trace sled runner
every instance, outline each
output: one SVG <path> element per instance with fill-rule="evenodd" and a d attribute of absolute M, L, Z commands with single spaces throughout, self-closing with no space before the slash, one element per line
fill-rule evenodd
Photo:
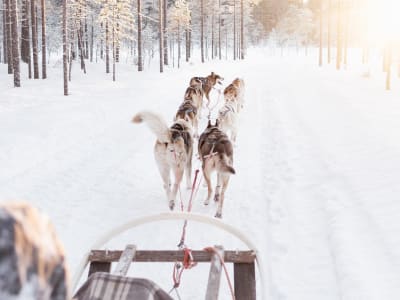
<path fill-rule="evenodd" d="M 207 287 L 204 293 L 205 299 L 210 300 L 218 299 L 220 281 L 223 273 L 227 272 L 224 264 L 233 264 L 233 276 L 232 299 L 241 300 L 256 300 L 256 264 L 260 278 L 259 282 L 263 283 L 262 265 L 256 249 L 249 239 L 242 233 L 235 228 L 217 219 L 197 214 L 187 213 L 162 213 L 162 214 L 147 216 L 133 220 L 112 230 L 96 243 L 85 256 L 74 277 L 73 287 L 75 291 L 85 269 L 89 264 L 88 279 L 75 294 L 75 299 L 79 300 L 84 299 L 88 300 L 129 299 L 145 300 L 150 299 L 161 300 L 174 299 L 150 280 L 146 279 L 125 277 L 131 262 L 171 262 L 179 265 L 173 277 L 178 280 L 174 285 L 179 285 L 179 277 L 184 269 L 193 267 L 198 263 L 211 263 Z M 127 230 L 143 224 L 165 220 L 179 220 L 179 219 L 199 222 L 213 225 L 230 233 L 245 243 L 249 250 L 224 250 L 222 246 L 208 247 L 201 250 L 192 250 L 185 248 L 178 250 L 142 250 L 133 245 L 126 246 L 125 250 L 98 250 L 111 239 Z M 114 273 L 110 275 L 111 263 L 118 263 Z M 257 299 L 262 299 L 265 294 L 261 283 L 261 294 Z M 97 295 L 92 298 L 88 295 Z M 117 292 L 120 297 L 115 296 Z"/>

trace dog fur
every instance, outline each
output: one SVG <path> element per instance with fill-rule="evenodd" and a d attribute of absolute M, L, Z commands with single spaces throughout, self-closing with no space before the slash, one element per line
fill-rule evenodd
<path fill-rule="evenodd" d="M 146 123 L 152 132 L 156 135 L 157 139 L 154 148 L 155 159 L 161 176 L 163 181 L 166 194 L 170 209 L 173 210 L 178 189 L 182 180 L 184 172 L 186 172 L 187 187 L 191 189 L 191 173 L 193 149 L 193 141 L 191 127 L 189 123 L 183 119 L 177 119 L 169 129 L 163 117 L 155 113 L 147 111 L 142 111 L 134 116 L 133 123 Z M 171 191 L 171 183 L 170 176 L 171 170 L 174 175 L 175 181 Z"/>
<path fill-rule="evenodd" d="M 182 119 L 185 120 L 191 124 L 193 129 L 194 129 L 194 137 L 198 137 L 198 110 L 192 100 L 185 100 L 179 107 L 174 120 Z"/>
<path fill-rule="evenodd" d="M 217 184 L 215 190 L 215 194 L 214 198 L 215 202 L 218 202 L 218 206 L 215 217 L 221 218 L 225 192 L 228 185 L 231 174 L 235 174 L 235 170 L 232 166 L 233 162 L 233 146 L 226 134 L 218 128 L 218 119 L 213 126 L 209 120 L 208 125 L 204 132 L 200 135 L 198 146 L 198 151 L 202 164 L 203 175 L 208 187 L 208 194 L 204 204 L 208 205 L 212 195 L 211 173 L 216 170 L 217 174 Z"/>
<path fill-rule="evenodd" d="M 230 133 L 230 138 L 233 143 L 237 142 L 236 141 L 237 134 L 238 128 L 237 124 L 238 122 L 238 117 L 237 106 L 235 102 L 229 101 L 225 102 L 224 106 L 221 107 L 218 113 L 219 128 L 224 132 L 227 134 Z"/>
<path fill-rule="evenodd" d="M 209 105 L 210 101 L 209 95 L 211 91 L 212 88 L 217 84 L 218 84 L 222 85 L 223 77 L 213 72 L 211 72 L 211 74 L 206 77 L 192 77 L 189 84 L 190 86 L 194 86 L 198 84 L 198 81 L 202 82 L 201 83 L 201 88 L 207 100 L 207 105 Z"/>
<path fill-rule="evenodd" d="M 232 85 L 236 87 L 237 91 L 237 97 L 238 107 L 238 111 L 239 111 L 243 108 L 244 104 L 244 100 L 245 86 L 244 80 L 240 78 L 237 78 L 232 81 Z"/>

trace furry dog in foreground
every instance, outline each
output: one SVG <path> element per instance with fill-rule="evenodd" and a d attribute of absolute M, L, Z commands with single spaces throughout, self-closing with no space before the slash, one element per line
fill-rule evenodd
<path fill-rule="evenodd" d="M 223 77 L 213 72 L 211 72 L 211 74 L 206 77 L 192 77 L 190 81 L 189 85 L 193 87 L 196 86 L 198 81 L 202 82 L 201 83 L 201 88 L 204 94 L 207 99 L 207 105 L 209 105 L 210 101 L 209 95 L 211 91 L 212 88 L 217 84 L 218 84 L 222 85 Z"/>
<path fill-rule="evenodd" d="M 193 149 L 193 140 L 191 130 L 191 126 L 185 120 L 181 119 L 176 120 L 173 125 L 169 128 L 162 117 L 152 112 L 144 111 L 137 114 L 133 118 L 133 123 L 140 123 L 145 122 L 157 138 L 154 148 L 155 159 L 161 175 L 169 204 L 170 209 L 173 210 L 178 189 L 182 180 L 184 172 L 186 171 L 187 187 L 191 188 L 191 169 Z M 170 172 L 173 172 L 175 179 L 172 190 L 171 187 Z"/>
<path fill-rule="evenodd" d="M 209 120 L 208 125 L 204 132 L 200 135 L 198 146 L 198 150 L 202 164 L 203 175 L 207 184 L 208 190 L 208 194 L 204 204 L 208 205 L 212 195 L 211 174 L 213 171 L 217 171 L 217 182 L 214 199 L 218 204 L 217 212 L 216 212 L 215 217 L 221 218 L 225 192 L 229 182 L 230 175 L 236 173 L 232 166 L 233 162 L 233 146 L 226 134 L 221 131 L 218 127 L 218 119 L 213 126 Z"/>

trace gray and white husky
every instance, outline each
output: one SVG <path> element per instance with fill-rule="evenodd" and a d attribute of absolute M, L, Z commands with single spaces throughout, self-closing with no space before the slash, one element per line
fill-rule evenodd
<path fill-rule="evenodd" d="M 133 123 L 146 123 L 150 129 L 156 136 L 156 142 L 154 148 L 155 159 L 161 176 L 163 181 L 170 210 L 173 210 L 175 203 L 177 193 L 185 171 L 186 171 L 187 188 L 191 188 L 191 173 L 193 149 L 193 141 L 191 125 L 186 121 L 182 119 L 177 119 L 170 128 L 163 118 L 159 115 L 155 113 L 147 111 L 141 111 L 133 117 Z M 171 183 L 170 174 L 172 170 L 175 180 L 171 190 Z"/>

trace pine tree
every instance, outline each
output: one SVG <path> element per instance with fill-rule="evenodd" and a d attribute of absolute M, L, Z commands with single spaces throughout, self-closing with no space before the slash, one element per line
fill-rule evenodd
<path fill-rule="evenodd" d="M 30 0 L 31 2 L 31 24 L 32 40 L 33 60 L 33 69 L 34 79 L 39 79 L 39 75 L 38 54 L 38 44 L 37 27 L 36 6 L 36 0 Z"/>
<path fill-rule="evenodd" d="M 10 17 L 12 32 L 12 57 L 13 65 L 14 83 L 14 87 L 19 87 L 21 86 L 20 81 L 20 65 L 19 42 L 18 28 L 17 7 L 17 0 L 10 0 Z"/>
<path fill-rule="evenodd" d="M 137 0 L 137 33 L 138 35 L 137 39 L 138 55 L 138 71 L 143 71 L 143 65 L 142 46 L 142 17 L 141 0 Z"/>
<path fill-rule="evenodd" d="M 45 0 L 41 0 L 41 9 L 42 29 L 42 33 L 41 31 L 42 37 L 42 78 L 45 79 L 47 78 L 46 59 L 46 25 Z"/>
<path fill-rule="evenodd" d="M 62 26 L 63 46 L 63 77 L 64 95 L 67 96 L 68 94 L 68 57 L 67 36 L 67 0 L 63 0 L 63 16 L 62 21 L 63 25 Z"/>

